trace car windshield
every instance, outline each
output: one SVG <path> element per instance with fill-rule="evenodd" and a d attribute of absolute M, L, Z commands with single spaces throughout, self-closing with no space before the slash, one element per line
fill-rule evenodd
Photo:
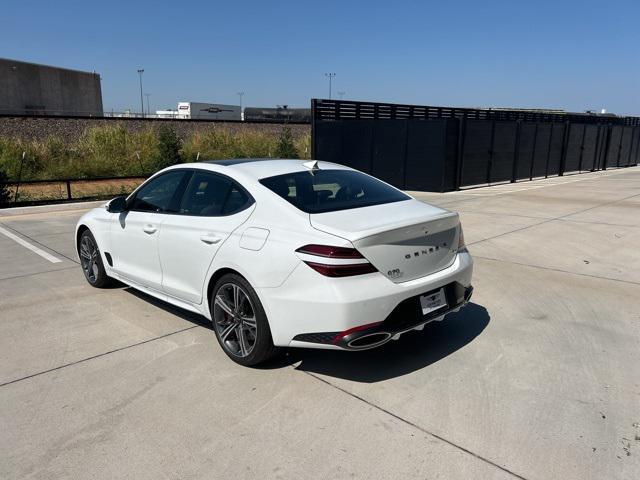
<path fill-rule="evenodd" d="M 266 178 L 259 180 L 263 185 L 301 210 L 308 213 L 322 213 L 370 206 L 407 200 L 411 197 L 374 178 L 357 171 L 349 170 L 316 170 L 290 173 Z"/>

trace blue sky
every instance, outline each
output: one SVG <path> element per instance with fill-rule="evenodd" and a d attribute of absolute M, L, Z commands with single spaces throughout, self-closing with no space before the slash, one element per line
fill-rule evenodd
<path fill-rule="evenodd" d="M 242 1 L 64 1 L 5 0 L 1 7 L 0 56 L 91 71 L 101 73 L 105 110 L 139 108 L 138 68 L 144 68 L 144 90 L 150 94 L 152 108 L 174 107 L 179 100 L 237 103 L 236 91 L 245 91 L 244 105 L 271 106 L 278 104 L 308 106 L 310 98 L 329 96 L 325 72 L 336 72 L 333 91 L 344 91 L 348 99 L 449 106 L 553 107 L 576 111 L 605 108 L 620 114 L 640 114 L 640 1 L 444 1 Z"/>

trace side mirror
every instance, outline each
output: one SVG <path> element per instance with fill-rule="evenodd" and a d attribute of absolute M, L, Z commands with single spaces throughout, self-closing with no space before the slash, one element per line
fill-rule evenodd
<path fill-rule="evenodd" d="M 120 213 L 126 211 L 127 207 L 126 197 L 120 196 L 113 199 L 108 203 L 106 208 L 108 212 L 113 213 Z"/>

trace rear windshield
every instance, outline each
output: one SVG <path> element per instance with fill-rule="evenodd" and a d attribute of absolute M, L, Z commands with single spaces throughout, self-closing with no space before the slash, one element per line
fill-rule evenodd
<path fill-rule="evenodd" d="M 260 180 L 263 185 L 301 210 L 308 213 L 322 213 L 402 201 L 410 199 L 410 197 L 378 180 L 359 172 L 350 170 L 318 170 L 314 172 L 296 172 L 267 178 Z"/>

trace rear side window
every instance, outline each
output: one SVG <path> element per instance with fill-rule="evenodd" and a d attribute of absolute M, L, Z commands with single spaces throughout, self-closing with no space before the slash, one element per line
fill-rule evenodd
<path fill-rule="evenodd" d="M 247 207 L 252 203 L 252 200 L 244 190 L 234 183 L 232 184 L 227 197 L 225 204 L 223 208 L 222 215 L 230 215 L 238 212 L 245 209 Z"/>
<path fill-rule="evenodd" d="M 314 172 L 296 172 L 267 178 L 260 180 L 263 185 L 301 210 L 308 213 L 320 213 L 357 208 L 406 200 L 410 197 L 378 180 L 360 172 L 349 170 L 318 170 Z"/>
<path fill-rule="evenodd" d="M 212 216 L 229 215 L 240 211 L 250 205 L 250 197 L 230 179 L 217 175 L 205 172 L 195 172 L 192 177 L 183 197 L 179 212 L 181 214 L 195 216 Z"/>

